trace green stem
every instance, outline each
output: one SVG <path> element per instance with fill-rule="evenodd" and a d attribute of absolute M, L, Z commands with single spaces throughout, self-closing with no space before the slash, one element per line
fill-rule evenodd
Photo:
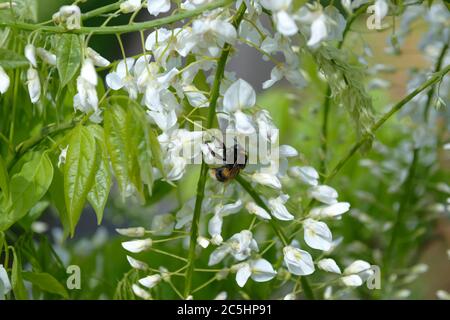
<path fill-rule="evenodd" d="M 82 14 L 82 19 L 85 20 L 113 11 L 119 9 L 122 1 L 119 1 L 114 3 L 100 7 Z"/>
<path fill-rule="evenodd" d="M 347 163 L 353 156 L 365 143 L 373 138 L 372 135 L 389 119 L 396 113 L 407 103 L 420 93 L 437 82 L 445 75 L 450 71 L 450 64 L 440 71 L 433 74 L 433 76 L 431 77 L 420 86 L 409 94 L 404 98 L 396 104 L 387 112 L 375 123 L 374 123 L 370 129 L 370 134 L 368 133 L 362 136 L 353 146 L 349 151 L 336 165 L 331 171 L 331 173 L 326 177 L 325 182 L 330 181 Z"/>
<path fill-rule="evenodd" d="M 391 239 L 388 246 L 385 257 L 384 270 L 384 274 L 389 274 L 388 271 L 393 259 L 401 227 L 402 226 L 407 207 L 410 202 L 411 197 L 413 193 L 414 185 L 413 183 L 418 161 L 419 155 L 419 149 L 415 148 L 413 152 L 413 158 L 411 164 L 409 168 L 407 177 L 403 185 L 402 189 L 404 192 L 402 198 L 401 198 L 399 207 L 397 211 L 396 218 L 393 228 L 392 233 Z"/>
<path fill-rule="evenodd" d="M 130 25 L 125 25 L 101 27 L 81 27 L 80 29 L 72 30 L 68 30 L 60 26 L 38 26 L 40 25 L 21 22 L 0 22 L 0 27 L 10 27 L 25 30 L 33 31 L 38 29 L 42 32 L 59 33 L 64 33 L 87 34 L 91 33 L 100 35 L 126 33 L 133 32 L 155 28 L 173 23 L 187 18 L 191 18 L 199 15 L 206 11 L 228 6 L 234 2 L 233 0 L 218 0 L 213 2 L 200 6 L 193 10 L 185 11 L 166 17 L 139 23 L 134 23 Z"/>
<path fill-rule="evenodd" d="M 424 109 L 424 119 L 425 123 L 428 122 L 429 112 L 433 96 L 435 92 L 435 86 L 434 86 L 428 91 L 427 98 L 427 102 Z M 450 44 L 446 43 L 442 49 L 435 66 L 434 72 L 438 72 L 441 68 L 447 51 Z"/>
<path fill-rule="evenodd" d="M 191 228 L 190 243 L 188 255 L 188 264 L 186 272 L 186 277 L 184 293 L 185 297 L 188 297 L 191 291 L 192 281 L 195 265 L 195 253 L 196 243 L 198 235 L 199 223 L 204 195 L 205 187 L 208 174 L 208 167 L 206 163 L 202 162 L 197 188 L 196 200 Z M 220 94 L 220 85 L 224 76 L 225 67 L 231 48 L 230 44 L 226 43 L 223 48 L 219 59 L 213 84 L 211 88 L 208 118 L 206 129 L 212 128 L 216 112 L 217 101 Z M 246 10 L 245 2 L 244 4 L 243 2 L 233 19 L 233 26 L 237 29 L 243 17 Z M 231 1 L 221 1 L 227 3 Z"/>

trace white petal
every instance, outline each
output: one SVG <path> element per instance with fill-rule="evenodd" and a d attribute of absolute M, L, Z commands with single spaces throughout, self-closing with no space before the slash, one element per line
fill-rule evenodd
<path fill-rule="evenodd" d="M 312 167 L 308 166 L 298 167 L 300 166 L 296 166 L 289 168 L 288 172 L 290 176 L 300 179 L 303 182 L 309 185 L 313 186 L 317 186 L 318 184 L 319 175 L 317 171 Z"/>
<path fill-rule="evenodd" d="M 284 260 L 286 264 L 289 271 L 290 272 L 295 275 L 308 275 L 313 273 L 315 269 L 313 261 L 311 256 L 308 252 L 291 246 L 288 246 L 283 249 L 284 255 Z"/>
<path fill-rule="evenodd" d="M 36 103 L 39 101 L 41 92 L 41 86 L 39 76 L 37 70 L 31 67 L 27 71 L 27 83 L 30 99 L 32 103 Z"/>
<path fill-rule="evenodd" d="M 150 289 L 152 288 L 160 282 L 161 278 L 162 277 L 158 274 L 156 274 L 154 275 L 148 276 L 144 278 L 138 280 L 140 284 Z"/>
<path fill-rule="evenodd" d="M 250 202 L 245 205 L 246 208 L 249 212 L 250 213 L 260 217 L 260 218 L 270 220 L 271 218 L 270 214 L 263 208 L 259 206 L 255 203 L 254 202 Z"/>
<path fill-rule="evenodd" d="M 211 28 L 216 34 L 219 39 L 232 45 L 237 37 L 237 33 L 236 30 L 232 24 L 226 21 L 220 19 L 216 19 L 211 23 Z"/>
<path fill-rule="evenodd" d="M 242 287 L 244 286 L 251 275 L 251 269 L 249 264 L 248 263 L 244 263 L 239 269 L 236 274 L 236 281 L 239 286 Z"/>
<path fill-rule="evenodd" d="M 281 145 L 279 148 L 279 156 L 282 157 L 294 157 L 298 156 L 298 151 L 294 148 L 292 146 L 286 145 Z"/>
<path fill-rule="evenodd" d="M 144 251 L 148 249 L 152 246 L 152 240 L 150 239 L 144 239 L 142 240 L 135 240 L 124 242 L 122 243 L 122 247 L 126 250 L 133 253 L 138 253 Z"/>
<path fill-rule="evenodd" d="M 0 298 L 4 298 L 3 297 L 2 295 L 6 295 L 7 294 L 11 291 L 12 287 L 6 270 L 2 264 L 0 264 L 0 284 L 1 282 L 0 288 L 4 289 L 0 292 Z"/>
<path fill-rule="evenodd" d="M 286 36 L 291 36 L 297 33 L 298 32 L 298 28 L 295 22 L 291 16 L 285 11 L 280 11 L 276 13 L 275 12 L 274 19 L 277 29 L 277 31 Z"/>
<path fill-rule="evenodd" d="M 273 216 L 280 220 L 285 221 L 289 221 L 294 219 L 294 217 L 287 209 L 284 204 L 285 201 L 281 195 L 280 197 L 276 198 L 269 199 L 268 204 L 269 207 Z"/>
<path fill-rule="evenodd" d="M 151 299 L 151 295 L 147 291 L 143 289 L 139 286 L 135 284 L 133 284 L 132 287 L 132 289 L 135 295 L 141 298 L 146 300 L 150 300 Z"/>
<path fill-rule="evenodd" d="M 197 245 L 198 243 L 201 247 L 205 249 L 209 246 L 210 242 L 207 238 L 200 236 L 197 239 Z"/>
<path fill-rule="evenodd" d="M 330 205 L 313 208 L 310 212 L 310 216 L 314 218 L 329 218 L 338 217 L 345 213 L 349 210 L 350 206 L 350 204 L 346 202 L 339 202 L 334 204 Z"/>
<path fill-rule="evenodd" d="M 271 187 L 275 189 L 281 189 L 281 183 L 277 177 L 275 175 L 267 173 L 254 173 L 251 177 L 252 180 L 260 184 Z"/>
<path fill-rule="evenodd" d="M 160 13 L 168 12 L 170 9 L 171 5 L 171 1 L 169 0 L 151 0 L 149 1 L 148 2 L 147 7 L 150 14 L 156 16 Z"/>
<path fill-rule="evenodd" d="M 130 237 L 141 237 L 145 235 L 145 229 L 142 227 L 136 227 L 134 228 L 126 228 L 116 229 L 116 233 L 117 232 L 122 235 Z"/>
<path fill-rule="evenodd" d="M 311 34 L 310 38 L 307 43 L 308 46 L 314 46 L 318 44 L 324 39 L 327 37 L 326 18 L 327 17 L 323 14 L 318 17 L 318 18 L 314 20 L 311 26 Z"/>
<path fill-rule="evenodd" d="M 373 275 L 374 271 L 372 270 L 371 266 L 368 262 L 361 260 L 356 260 L 344 270 L 344 274 L 347 275 L 358 275 L 360 278 L 365 279 L 370 276 Z"/>
<path fill-rule="evenodd" d="M 37 55 L 45 62 L 53 66 L 56 66 L 56 62 L 57 60 L 56 55 L 42 48 L 37 48 L 36 51 Z"/>
<path fill-rule="evenodd" d="M 227 215 L 236 213 L 240 211 L 242 207 L 242 200 L 239 199 L 239 200 L 233 203 L 226 204 L 224 205 L 220 205 L 216 207 L 216 213 L 221 215 L 222 217 Z"/>
<path fill-rule="evenodd" d="M 251 275 L 252 279 L 257 282 L 265 282 L 270 280 L 274 278 L 277 274 L 273 267 L 267 260 L 263 259 L 259 259 L 251 262 L 252 277 Z"/>
<path fill-rule="evenodd" d="M 323 259 L 318 262 L 318 267 L 323 270 L 329 272 L 340 274 L 341 274 L 341 271 L 339 267 L 334 260 L 330 258 L 325 258 L 327 259 Z"/>
<path fill-rule="evenodd" d="M 122 78 L 115 72 L 113 72 L 106 75 L 106 82 L 109 88 L 110 88 L 113 90 L 118 90 L 122 88 L 123 87 L 123 83 Z"/>
<path fill-rule="evenodd" d="M 134 268 L 140 270 L 145 270 L 149 267 L 148 266 L 146 263 L 133 258 L 133 257 L 127 255 L 127 259 L 132 268 Z"/>
<path fill-rule="evenodd" d="M 86 53 L 88 57 L 92 60 L 95 66 L 102 67 L 106 67 L 110 65 L 110 61 L 109 61 L 103 57 L 97 52 L 91 48 L 89 46 L 86 50 Z M 139 1 L 141 0 L 137 0 Z"/>
<path fill-rule="evenodd" d="M 37 66 L 36 55 L 36 51 L 35 47 L 31 44 L 26 44 L 24 52 L 25 52 L 25 56 L 31 64 L 32 66 L 36 68 Z"/>
<path fill-rule="evenodd" d="M 83 63 L 81 69 L 80 76 L 86 81 L 92 85 L 95 86 L 97 85 L 97 74 L 92 60 L 88 58 L 83 61 Z"/>
<path fill-rule="evenodd" d="M 214 216 L 209 220 L 208 225 L 208 231 L 209 233 L 212 237 L 216 235 L 221 235 L 222 229 L 223 219 L 221 215 L 219 214 L 214 214 Z"/>
<path fill-rule="evenodd" d="M 252 123 L 251 117 L 247 115 L 240 111 L 236 111 L 234 114 L 235 120 L 236 131 L 244 135 L 250 135 L 254 133 L 255 129 Z"/>
<path fill-rule="evenodd" d="M 362 279 L 359 276 L 355 275 L 348 275 L 350 276 L 345 276 L 341 278 L 341 280 L 345 286 L 354 287 L 361 286 L 363 283 Z"/>
<path fill-rule="evenodd" d="M 310 193 L 312 197 L 320 202 L 331 205 L 332 204 L 337 203 L 337 199 L 338 195 L 337 191 L 333 188 L 326 185 L 321 185 L 310 188 Z"/>
<path fill-rule="evenodd" d="M 134 12 L 140 8 L 141 6 L 141 0 L 129 0 L 122 2 L 120 5 L 120 9 L 122 13 L 129 13 Z"/>
<path fill-rule="evenodd" d="M 269 80 L 267 80 L 262 84 L 262 88 L 265 89 L 267 89 L 272 86 L 277 82 L 283 78 L 283 72 L 280 66 L 275 66 L 272 70 L 270 76 L 271 76 Z"/>
<path fill-rule="evenodd" d="M 222 261 L 229 252 L 230 251 L 229 247 L 225 244 L 224 244 L 213 251 L 210 256 L 209 259 L 208 265 L 211 266 L 217 264 Z"/>
<path fill-rule="evenodd" d="M 304 222 L 304 239 L 307 244 L 312 248 L 320 250 L 327 251 L 331 248 L 332 244 L 332 235 L 330 230 L 327 225 L 323 222 L 316 221 L 312 219 L 306 219 Z"/>
<path fill-rule="evenodd" d="M 3 94 L 8 90 L 10 84 L 10 80 L 9 77 L 3 68 L 0 65 L 0 93 Z"/>
<path fill-rule="evenodd" d="M 223 102 L 224 106 L 224 110 L 231 113 L 245 108 L 253 107 L 256 102 L 256 94 L 254 90 L 250 84 L 244 80 L 239 79 L 230 86 L 225 93 Z"/>
<path fill-rule="evenodd" d="M 380 21 L 387 15 L 388 11 L 388 5 L 386 1 L 384 0 L 376 0 L 374 4 L 375 8 L 374 9 L 374 13 L 377 20 L 378 21 Z"/>

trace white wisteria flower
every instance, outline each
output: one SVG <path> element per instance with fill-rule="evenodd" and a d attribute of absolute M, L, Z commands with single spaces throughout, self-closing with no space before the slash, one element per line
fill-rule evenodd
<path fill-rule="evenodd" d="M 77 94 L 73 97 L 74 105 L 74 109 L 79 110 L 84 113 L 87 113 L 92 111 L 96 112 L 98 109 L 98 99 L 96 87 L 98 82 L 97 74 L 92 60 L 88 58 L 83 61 L 80 74 L 77 79 Z"/>
<path fill-rule="evenodd" d="M 116 231 L 117 232 L 122 235 L 130 237 L 141 237 L 145 235 L 145 229 L 142 227 L 136 227 L 132 228 L 117 228 Z"/>
<path fill-rule="evenodd" d="M 132 268 L 134 268 L 140 270 L 146 270 L 148 269 L 148 265 L 146 263 L 139 260 L 135 259 L 132 257 L 127 255 L 127 259 Z"/>
<path fill-rule="evenodd" d="M 254 173 L 250 176 L 251 180 L 262 185 L 264 185 L 275 189 L 280 190 L 282 186 L 280 181 L 277 176 L 271 173 L 261 172 L 257 172 L 255 173 Z"/>
<path fill-rule="evenodd" d="M 345 276 L 341 278 L 342 283 L 346 286 L 353 287 L 361 286 L 366 279 L 371 276 L 375 272 L 371 269 L 371 265 L 367 262 L 362 260 L 356 260 L 345 269 L 343 273 Z"/>
<path fill-rule="evenodd" d="M 127 13 L 135 12 L 137 10 L 141 7 L 141 0 L 127 0 L 121 3 L 120 4 L 120 8 L 121 12 L 126 14 Z M 152 2 L 154 1 L 149 1 Z"/>
<path fill-rule="evenodd" d="M 48 51 L 43 48 L 37 48 L 36 51 L 37 56 L 43 61 L 48 64 L 56 67 L 57 59 L 56 55 Z"/>
<path fill-rule="evenodd" d="M 310 25 L 310 29 L 305 33 L 309 34 L 309 38 L 306 44 L 311 47 L 317 47 L 323 40 L 335 40 L 339 41 L 342 40 L 342 36 L 346 23 L 345 19 L 334 6 L 327 6 L 324 10 L 320 4 L 317 3 L 313 5 L 306 5 L 300 8 L 298 15 L 298 21 L 305 25 Z"/>
<path fill-rule="evenodd" d="M 3 94 L 8 90 L 10 83 L 10 79 L 8 75 L 1 65 L 0 67 L 0 93 Z"/>
<path fill-rule="evenodd" d="M 259 217 L 266 220 L 270 220 L 271 218 L 270 214 L 263 208 L 257 205 L 257 204 L 253 202 L 250 202 L 246 203 L 245 207 L 249 213 L 254 214 Z"/>
<path fill-rule="evenodd" d="M 144 286 L 150 289 L 157 285 L 162 279 L 161 275 L 157 274 L 153 275 L 151 275 L 138 280 L 139 283 Z"/>
<path fill-rule="evenodd" d="M 58 162 L 57 166 L 60 167 L 65 163 L 68 149 L 69 145 L 66 146 L 66 147 L 62 149 L 60 154 L 58 158 Z"/>
<path fill-rule="evenodd" d="M 336 190 L 333 188 L 329 186 L 325 185 L 320 185 L 312 187 L 309 191 L 311 196 L 311 197 L 315 199 L 320 202 L 330 205 L 337 203 L 338 194 Z"/>
<path fill-rule="evenodd" d="M 151 298 L 151 297 L 150 293 L 145 290 L 138 285 L 136 284 L 132 284 L 132 288 L 133 292 L 136 296 L 145 300 L 150 300 Z"/>
<path fill-rule="evenodd" d="M 371 265 L 367 262 L 363 260 L 357 260 L 352 263 L 344 270 L 344 274 L 347 275 L 355 274 L 359 276 L 364 280 L 368 277 L 372 275 L 373 275 L 374 271 L 372 270 Z"/>
<path fill-rule="evenodd" d="M 220 263 L 224 259 L 227 254 L 231 254 L 236 260 L 240 261 L 244 260 L 249 257 L 252 251 L 256 252 L 259 250 L 256 242 L 253 238 L 252 232 L 248 230 L 242 230 L 242 231 L 233 235 L 230 239 L 225 242 L 210 254 L 208 265 L 214 265 Z"/>
<path fill-rule="evenodd" d="M 126 58 L 118 63 L 116 70 L 110 73 L 106 76 L 106 82 L 109 88 L 113 90 L 119 90 L 123 88 L 127 91 L 131 99 L 136 99 L 138 94 L 138 90 L 136 82 L 134 78 L 133 68 L 135 65 L 135 60 L 132 58 Z"/>
<path fill-rule="evenodd" d="M 291 4 L 293 0 L 260 0 L 262 6 L 267 9 L 273 11 L 273 19 L 277 29 L 277 31 L 286 36 L 292 36 L 298 32 L 298 28 L 295 21 L 295 17 L 291 14 L 290 9 Z"/>
<path fill-rule="evenodd" d="M 87 47 L 86 50 L 86 56 L 91 59 L 94 65 L 98 67 L 106 67 L 110 65 L 110 61 L 109 61 L 93 49 L 89 47 Z"/>
<path fill-rule="evenodd" d="M 39 101 L 41 93 L 41 86 L 38 71 L 32 67 L 30 67 L 27 71 L 27 82 L 28 90 L 31 102 L 33 103 L 37 103 Z"/>
<path fill-rule="evenodd" d="M 333 204 L 314 208 L 311 209 L 309 216 L 313 218 L 319 219 L 326 218 L 337 218 L 341 216 L 343 214 L 349 211 L 350 207 L 350 204 L 346 202 L 338 202 Z"/>
<path fill-rule="evenodd" d="M 27 44 L 24 50 L 25 56 L 30 63 L 31 63 L 32 67 L 36 68 L 37 66 L 36 54 L 36 50 L 35 46 L 31 44 Z"/>
<path fill-rule="evenodd" d="M 327 251 L 331 248 L 332 244 L 332 234 L 330 230 L 327 225 L 323 222 L 322 222 L 307 218 L 303 223 L 304 231 L 304 239 L 307 245 L 312 248 L 320 250 Z"/>
<path fill-rule="evenodd" d="M 314 264 L 311 256 L 308 252 L 292 246 L 287 246 L 283 248 L 284 257 L 284 261 L 290 273 L 297 275 L 307 275 L 312 274 L 315 270 Z"/>
<path fill-rule="evenodd" d="M 238 201 L 224 205 L 219 203 L 214 209 L 214 215 L 210 220 L 208 226 L 208 231 L 212 238 L 218 235 L 221 236 L 223 221 L 223 217 L 239 212 L 242 208 L 242 201 L 239 199 Z"/>
<path fill-rule="evenodd" d="M 314 168 L 310 166 L 294 166 L 289 168 L 288 172 L 289 176 L 294 177 L 292 178 L 297 178 L 304 183 L 311 186 L 316 186 L 318 185 L 319 175 L 315 168 Z"/>
<path fill-rule="evenodd" d="M 81 25 L 81 12 L 79 7 L 75 5 L 65 5 L 60 8 L 59 11 L 52 16 L 53 21 L 58 24 L 62 24 L 69 30 L 71 30 L 80 29 Z"/>
<path fill-rule="evenodd" d="M 6 270 L 3 265 L 4 264 L 0 264 L 0 300 L 2 300 L 6 294 L 7 294 L 11 291 L 12 287 Z"/>
<path fill-rule="evenodd" d="M 285 194 L 282 194 L 276 198 L 272 198 L 268 200 L 268 206 L 270 209 L 273 216 L 278 219 L 284 221 L 289 221 L 294 219 L 294 217 L 287 209 L 285 205 L 289 198 L 289 195 Z"/>
<path fill-rule="evenodd" d="M 137 253 L 142 252 L 147 250 L 151 247 L 153 242 L 152 239 L 148 238 L 147 239 L 135 240 L 130 241 L 122 242 L 122 247 L 126 250 L 133 253 Z"/>
<path fill-rule="evenodd" d="M 326 258 L 319 261 L 318 262 L 318 268 L 325 271 L 333 273 L 340 274 L 342 273 L 339 267 L 335 261 L 336 260 L 334 260 L 330 258 Z"/>
<path fill-rule="evenodd" d="M 160 14 L 160 13 L 164 13 L 169 11 L 171 7 L 171 1 L 169 0 L 149 0 L 147 4 L 147 8 L 149 13 L 154 16 L 156 16 Z"/>
<path fill-rule="evenodd" d="M 246 262 L 237 265 L 236 280 L 237 284 L 242 288 L 246 283 L 250 277 L 257 282 L 264 282 L 269 281 L 274 278 L 277 274 L 272 265 L 267 260 L 263 259 L 259 259 L 255 260 L 250 260 Z"/>
<path fill-rule="evenodd" d="M 351 287 L 357 287 L 362 285 L 363 283 L 362 278 L 357 275 L 349 275 L 341 278 L 342 283 L 346 286 Z"/>

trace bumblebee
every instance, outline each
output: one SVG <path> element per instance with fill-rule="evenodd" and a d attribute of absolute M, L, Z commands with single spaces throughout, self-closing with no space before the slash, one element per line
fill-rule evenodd
<path fill-rule="evenodd" d="M 225 183 L 230 181 L 236 177 L 240 172 L 241 170 L 245 168 L 248 159 L 247 154 L 241 151 L 236 143 L 232 149 L 232 156 L 228 151 L 223 143 L 223 154 L 221 158 L 225 164 L 217 168 L 211 168 L 211 174 L 217 181 Z M 212 156 L 216 156 L 215 152 L 211 150 Z M 229 163 L 228 159 L 231 159 L 231 156 L 233 160 L 232 163 Z"/>

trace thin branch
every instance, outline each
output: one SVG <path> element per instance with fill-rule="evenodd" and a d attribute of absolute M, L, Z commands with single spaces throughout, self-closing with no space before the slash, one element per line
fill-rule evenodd
<path fill-rule="evenodd" d="M 225 7 L 235 2 L 231 0 L 218 0 L 201 6 L 200 6 L 193 10 L 185 11 L 166 17 L 139 23 L 134 23 L 130 25 L 125 25 L 101 27 L 81 27 L 80 29 L 68 30 L 60 26 L 42 26 L 35 24 L 20 22 L 0 22 L 0 27 L 9 27 L 24 30 L 38 30 L 42 32 L 59 33 L 89 34 L 91 33 L 101 35 L 126 33 L 140 31 L 155 28 L 173 23 L 187 18 L 191 18 L 199 15 L 206 11 L 222 7 Z"/>

